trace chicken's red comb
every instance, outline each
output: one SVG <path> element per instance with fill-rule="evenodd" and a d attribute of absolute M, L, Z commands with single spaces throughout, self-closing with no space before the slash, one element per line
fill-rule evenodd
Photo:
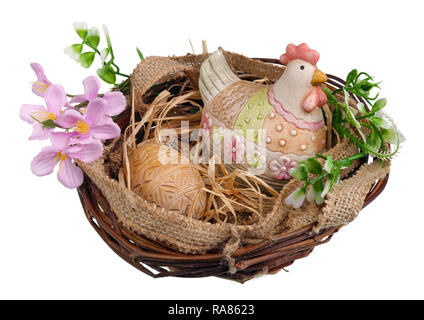
<path fill-rule="evenodd" d="M 318 61 L 320 56 L 318 52 L 315 50 L 310 49 L 306 43 L 303 43 L 298 46 L 297 46 L 293 44 L 289 44 L 286 49 L 286 53 L 280 56 L 280 60 L 282 64 L 286 65 L 291 61 L 296 59 L 300 59 L 310 63 L 314 66 Z"/>

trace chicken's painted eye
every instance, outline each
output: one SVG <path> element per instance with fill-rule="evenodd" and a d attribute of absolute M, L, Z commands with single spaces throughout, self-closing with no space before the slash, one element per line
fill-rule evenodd
<path fill-rule="evenodd" d="M 301 67 L 300 65 L 300 70 L 304 70 L 305 67 L 302 65 Z"/>

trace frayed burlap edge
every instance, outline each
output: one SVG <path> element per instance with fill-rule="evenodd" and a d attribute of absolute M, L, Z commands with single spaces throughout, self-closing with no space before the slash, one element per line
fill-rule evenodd
<path fill-rule="evenodd" d="M 146 111 L 149 105 L 143 103 L 143 96 L 153 85 L 177 79 L 186 75 L 186 73 L 192 68 L 188 65 L 185 65 L 165 57 L 150 56 L 137 65 L 130 77 L 131 85 L 131 95 L 134 94 L 134 103 L 136 111 Z"/>
<path fill-rule="evenodd" d="M 363 164 L 353 177 L 342 181 L 333 187 L 332 191 L 326 196 L 325 205 L 322 211 L 322 214 L 318 220 L 318 225 L 312 230 L 318 234 L 320 230 L 335 226 L 345 225 L 351 222 L 356 218 L 363 206 L 365 198 L 375 181 L 384 177 L 387 175 L 390 169 L 390 161 L 380 164 L 378 160 L 370 164 Z"/>

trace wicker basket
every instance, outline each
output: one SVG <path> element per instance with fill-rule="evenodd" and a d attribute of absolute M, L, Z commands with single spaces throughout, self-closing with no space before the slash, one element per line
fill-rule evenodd
<path fill-rule="evenodd" d="M 131 228 L 125 227 L 119 220 L 111 205 L 90 177 L 85 175 L 84 184 L 77 190 L 88 221 L 113 251 L 126 261 L 141 271 L 155 278 L 168 276 L 185 277 L 198 277 L 215 276 L 243 282 L 263 273 L 273 274 L 290 265 L 297 259 L 308 256 L 316 246 L 328 242 L 331 238 L 343 225 L 338 225 L 322 229 L 317 234 L 316 223 L 310 224 L 300 229 L 289 232 L 268 232 L 266 236 L 250 244 L 239 245 L 231 254 L 231 262 L 220 247 L 200 254 L 184 253 L 177 249 L 167 241 L 154 240 L 140 232 L 136 232 Z M 363 208 L 372 202 L 383 190 L 388 180 L 388 173 L 384 178 L 378 179 L 371 187 L 364 200 Z M 329 74 L 328 86 L 340 87 L 344 84 L 343 80 Z M 118 120 L 119 125 L 124 128 L 128 125 L 131 112 L 127 111 L 122 114 Z M 171 86 L 174 80 L 181 77 L 175 77 L 160 84 L 165 89 Z M 279 64 L 279 60 L 269 59 L 257 59 L 271 65 Z M 187 60 L 187 57 L 178 57 L 174 60 L 182 61 Z M 139 97 L 142 102 L 147 104 L 145 97 Z M 186 76 L 190 78 L 189 71 Z M 357 97 L 351 97 L 359 101 Z M 153 83 L 158 84 L 155 79 Z M 193 57 L 189 55 L 189 60 Z M 200 58 L 204 59 L 204 55 Z"/>

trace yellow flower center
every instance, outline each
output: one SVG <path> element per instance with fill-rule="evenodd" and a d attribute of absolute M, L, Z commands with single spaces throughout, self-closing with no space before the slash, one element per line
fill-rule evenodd
<path fill-rule="evenodd" d="M 63 153 L 59 151 L 57 154 L 56 158 L 53 160 L 58 161 L 60 160 L 62 162 L 66 160 L 67 159 L 67 155 L 65 154 L 61 154 Z"/>
<path fill-rule="evenodd" d="M 55 121 L 57 118 L 55 114 L 42 110 L 41 110 L 31 113 L 32 117 L 37 120 L 37 121 L 42 122 L 49 120 Z"/>
<path fill-rule="evenodd" d="M 49 84 L 39 81 L 35 81 L 34 83 L 34 87 L 33 87 L 35 91 L 37 91 L 39 93 L 43 93 L 48 89 L 49 85 Z"/>
<path fill-rule="evenodd" d="M 67 159 L 67 155 L 65 154 L 63 154 L 59 151 L 56 156 L 55 161 L 60 161 L 59 166 L 59 171 L 60 171 L 63 161 L 65 161 Z"/>
<path fill-rule="evenodd" d="M 89 130 L 89 126 L 86 122 L 82 121 L 77 121 L 77 122 L 76 126 L 75 131 L 81 134 L 86 134 Z"/>

